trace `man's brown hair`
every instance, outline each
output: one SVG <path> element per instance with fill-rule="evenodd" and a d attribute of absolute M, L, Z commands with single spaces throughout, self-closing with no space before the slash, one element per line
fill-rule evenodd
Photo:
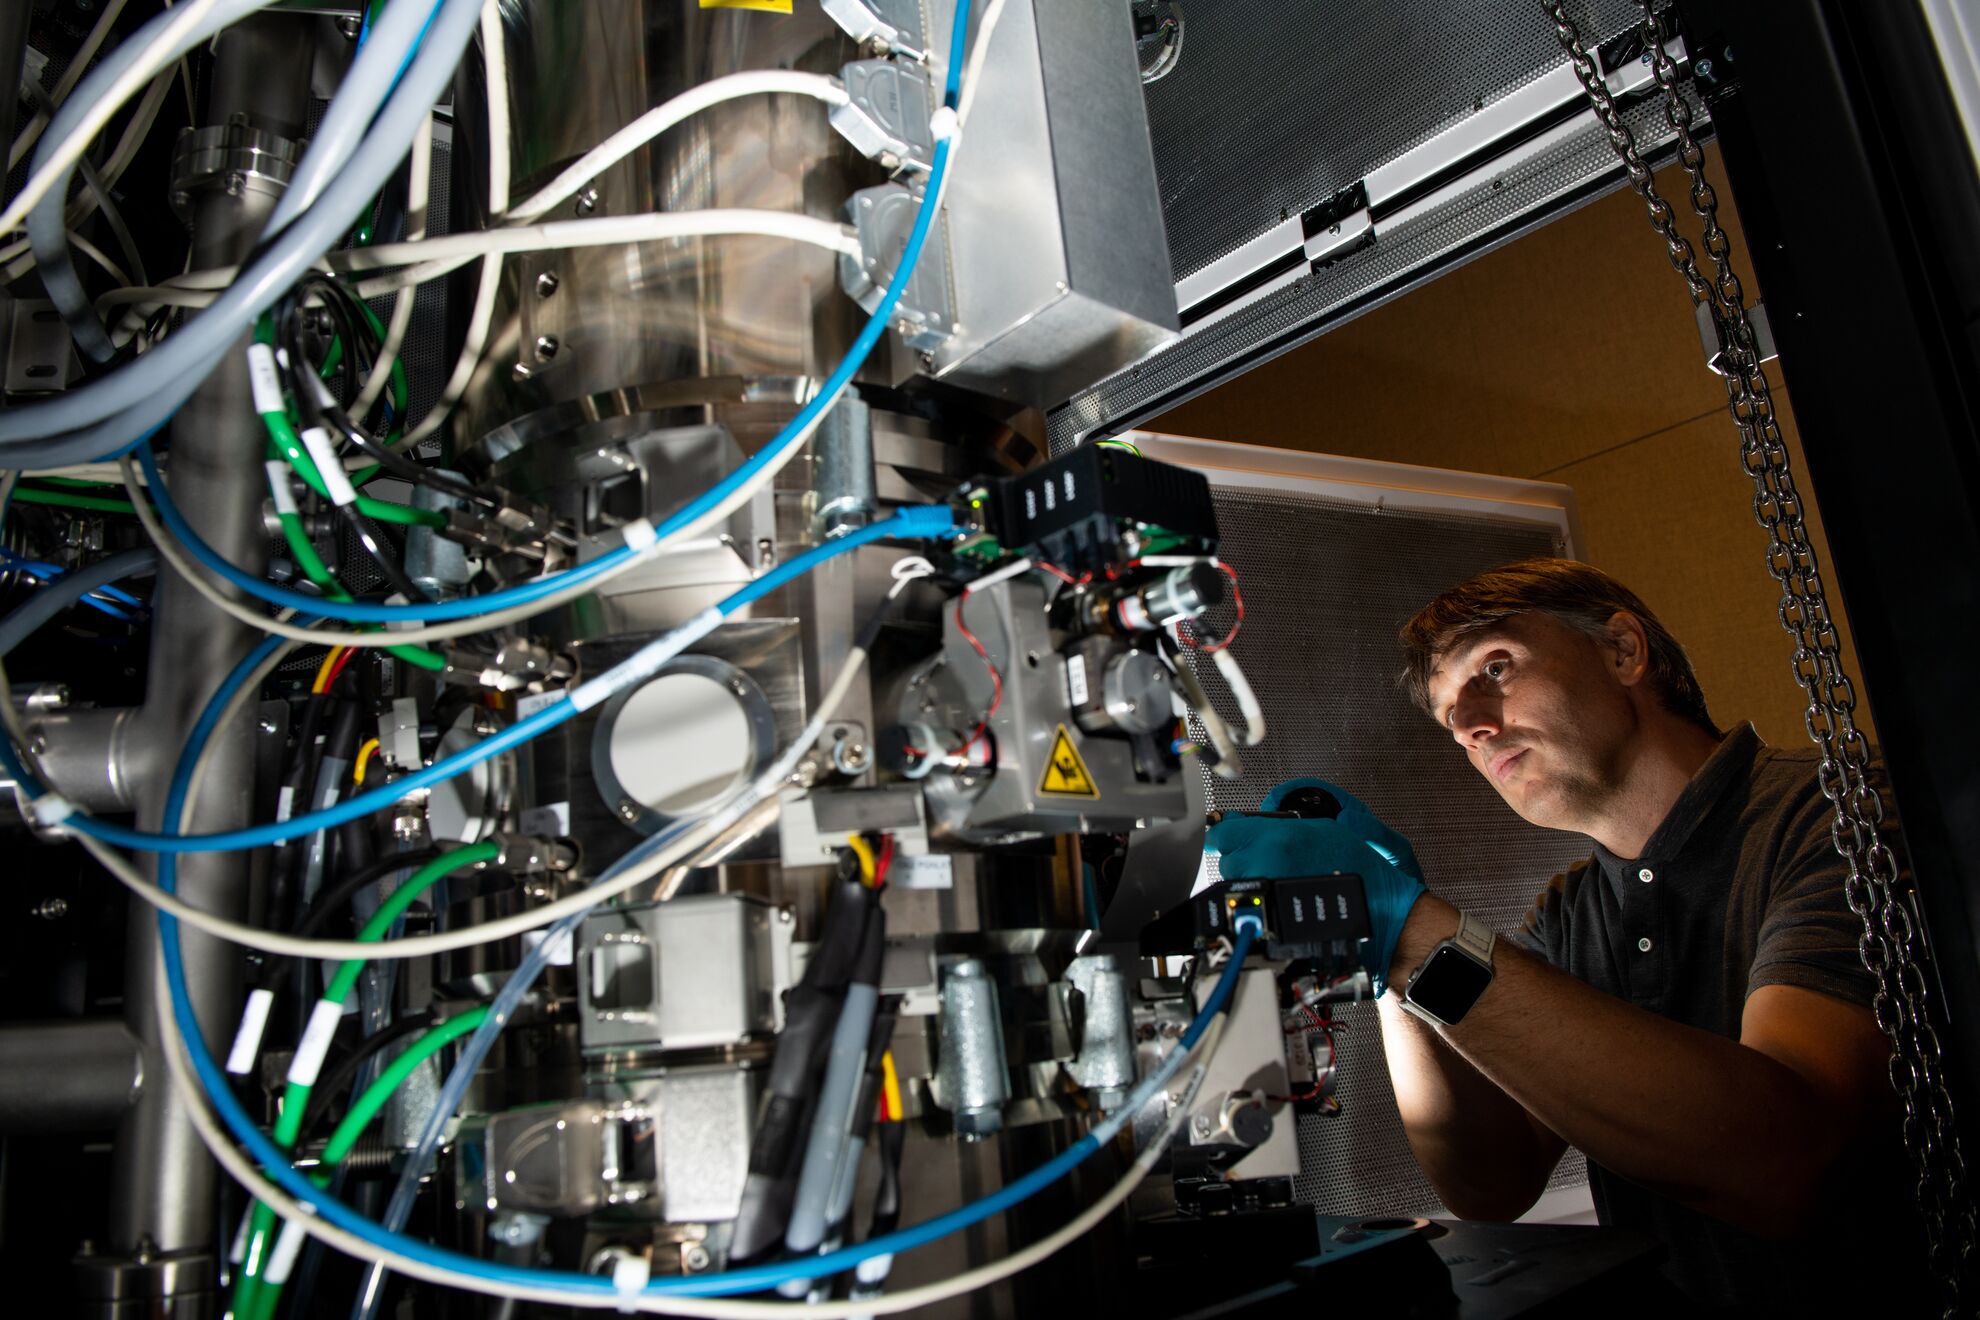
<path fill-rule="evenodd" d="M 1428 691 L 1431 673 L 1440 659 L 1469 638 L 1526 613 L 1544 613 L 1591 637 L 1604 638 L 1612 615 L 1622 610 L 1638 618 L 1646 635 L 1651 688 L 1670 711 L 1717 735 L 1692 666 L 1682 646 L 1635 593 L 1609 575 L 1583 562 L 1538 556 L 1481 573 L 1442 593 L 1411 618 L 1399 631 L 1406 665 L 1398 681 L 1415 704 L 1436 719 Z"/>

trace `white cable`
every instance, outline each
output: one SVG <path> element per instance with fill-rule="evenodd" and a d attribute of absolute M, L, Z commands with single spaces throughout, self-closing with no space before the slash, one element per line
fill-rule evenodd
<path fill-rule="evenodd" d="M 327 1246 L 363 1262 L 379 1264 L 402 1276 L 482 1294 L 602 1310 L 627 1310 L 719 1320 L 849 1320 L 868 1315 L 894 1314 L 940 1303 L 1008 1278 L 1050 1256 L 1113 1215 L 1170 1148 L 1187 1116 L 1219 1042 L 1225 1018 L 1219 1014 L 1191 1054 L 1198 1061 L 1161 1130 L 1136 1158 L 1124 1176 L 1098 1201 L 1046 1238 L 1000 1259 L 945 1280 L 876 1297 L 838 1301 L 784 1303 L 567 1290 L 554 1284 L 518 1285 L 430 1265 L 370 1243 L 326 1221 L 274 1184 L 238 1149 L 210 1111 L 206 1097 L 186 1055 L 160 959 L 156 964 L 154 994 L 168 1071 L 199 1136 L 217 1162 L 255 1199 Z"/>
<path fill-rule="evenodd" d="M 408 430 L 401 447 L 414 450 L 443 426 L 470 386 L 486 347 L 500 285 L 502 248 L 490 248 L 483 257 L 479 279 L 461 352 L 439 398 L 417 425 Z M 489 0 L 481 15 L 486 88 L 489 171 L 488 212 L 492 220 L 508 210 L 511 168 L 509 101 L 505 42 L 502 33 L 498 0 Z M 431 264 L 431 252 L 410 259 Z"/>
<path fill-rule="evenodd" d="M 832 106 L 846 105 L 848 97 L 842 83 L 829 76 L 785 70 L 746 71 L 709 80 L 646 112 L 604 140 L 539 191 L 514 208 L 509 218 L 518 222 L 531 222 L 579 192 L 585 185 L 642 146 L 692 116 L 723 102 L 753 95 L 782 93 L 806 95 Z"/>
<path fill-rule="evenodd" d="M 399 291 L 394 301 L 383 342 L 370 374 L 348 414 L 361 423 L 388 385 L 409 329 L 417 297 L 417 288 L 408 287 Z M 415 241 L 425 238 L 431 183 L 433 120 L 429 113 L 409 157 L 406 238 Z"/>
<path fill-rule="evenodd" d="M 106 93 L 89 107 L 74 132 L 67 136 L 0 214 L 0 234 L 20 229 L 29 211 L 69 176 L 76 162 L 117 112 L 162 70 L 176 64 L 180 44 L 219 6 L 222 0 L 193 0 L 176 10 L 152 47 L 111 83 Z"/>
<path fill-rule="evenodd" d="M 1006 8 L 1006 0 L 990 0 L 979 22 L 977 36 L 972 46 L 965 68 L 957 111 L 958 125 L 966 125 L 982 81 L 982 73 L 988 57 L 992 36 Z"/>
<path fill-rule="evenodd" d="M 121 15 L 127 0 L 110 0 L 68 65 L 49 97 L 50 103 L 57 108 L 63 103 L 101 48 L 117 18 Z M 38 110 L 11 145 L 8 153 L 7 168 L 9 172 L 21 162 L 33 148 L 50 121 L 48 112 Z"/>
<path fill-rule="evenodd" d="M 771 210 L 716 208 L 696 211 L 644 213 L 479 230 L 421 240 L 348 249 L 327 254 L 327 264 L 338 273 L 365 271 L 446 259 L 638 243 L 697 237 L 752 235 L 786 239 L 822 247 L 837 254 L 858 255 L 860 248 L 856 230 L 842 223 Z"/>
<path fill-rule="evenodd" d="M 1238 703 L 1247 727 L 1240 744 L 1246 747 L 1255 746 L 1263 741 L 1266 731 L 1266 720 L 1262 707 L 1241 667 L 1227 645 L 1211 652 L 1216 668 L 1231 690 Z"/>
<path fill-rule="evenodd" d="M 281 956 L 320 960 L 403 958 L 431 955 L 475 946 L 535 930 L 634 888 L 699 850 L 752 812 L 769 807 L 844 700 L 868 656 L 856 647 L 809 721 L 787 750 L 733 803 L 687 830 L 681 838 L 607 883 L 579 891 L 547 905 L 489 923 L 443 933 L 379 942 L 301 939 L 241 923 L 208 912 L 156 887 L 123 853 L 85 835 L 78 840 L 111 874 L 140 898 L 205 933 L 246 947 Z M 238 688 L 220 716 L 223 723 L 235 715 L 287 652 L 278 646 Z M 0 722 L 7 722 L 17 747 L 27 748 L 26 734 L 19 729 L 4 670 L 0 664 Z M 190 813 L 203 783 L 209 756 L 201 756 L 189 778 L 185 812 Z M 911 574 L 897 579 L 893 595 L 915 579 Z"/>
<path fill-rule="evenodd" d="M 116 262 L 82 235 L 74 231 L 70 231 L 68 237 L 70 245 L 92 261 L 113 278 L 118 284 L 128 285 L 131 277 L 118 266 Z"/>

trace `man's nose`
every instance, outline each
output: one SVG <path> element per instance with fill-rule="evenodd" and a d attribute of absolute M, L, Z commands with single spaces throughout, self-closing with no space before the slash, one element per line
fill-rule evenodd
<path fill-rule="evenodd" d="M 1502 729 L 1497 701 L 1486 699 L 1483 695 L 1466 691 L 1460 694 L 1453 708 L 1451 719 L 1451 727 L 1454 738 L 1461 745 L 1468 747 L 1474 746 L 1482 740 L 1497 736 Z"/>

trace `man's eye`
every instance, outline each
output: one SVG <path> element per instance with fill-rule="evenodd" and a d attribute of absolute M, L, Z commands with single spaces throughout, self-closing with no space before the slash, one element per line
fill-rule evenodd
<path fill-rule="evenodd" d="M 1509 666 L 1506 661 L 1493 661 L 1485 665 L 1482 670 L 1485 677 L 1494 682 L 1500 681 Z"/>

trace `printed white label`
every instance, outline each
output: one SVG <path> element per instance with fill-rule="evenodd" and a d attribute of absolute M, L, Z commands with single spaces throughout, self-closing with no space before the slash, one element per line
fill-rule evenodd
<path fill-rule="evenodd" d="M 273 353 L 268 345 L 256 343 L 250 346 L 247 352 L 251 389 L 256 411 L 261 414 L 285 414 L 286 405 Z"/>
<path fill-rule="evenodd" d="M 1089 700 L 1089 691 L 1086 665 L 1083 655 L 1074 654 L 1067 657 L 1066 664 L 1068 689 L 1070 705 L 1075 708 L 1083 707 Z"/>
<path fill-rule="evenodd" d="M 951 856 L 935 854 L 926 854 L 901 857 L 897 857 L 890 867 L 889 883 L 902 889 L 915 890 L 945 890 L 953 888 L 953 862 Z"/>
<path fill-rule="evenodd" d="M 243 1076 L 249 1073 L 260 1050 L 260 1045 L 273 1001 L 273 993 L 265 988 L 255 988 L 248 996 L 234 1042 L 225 1067 L 230 1074 Z"/>
<path fill-rule="evenodd" d="M 288 1083 L 306 1087 L 314 1086 L 330 1045 L 343 1016 L 343 1005 L 327 1000 L 317 1000 L 292 1060 L 287 1076 Z"/>

